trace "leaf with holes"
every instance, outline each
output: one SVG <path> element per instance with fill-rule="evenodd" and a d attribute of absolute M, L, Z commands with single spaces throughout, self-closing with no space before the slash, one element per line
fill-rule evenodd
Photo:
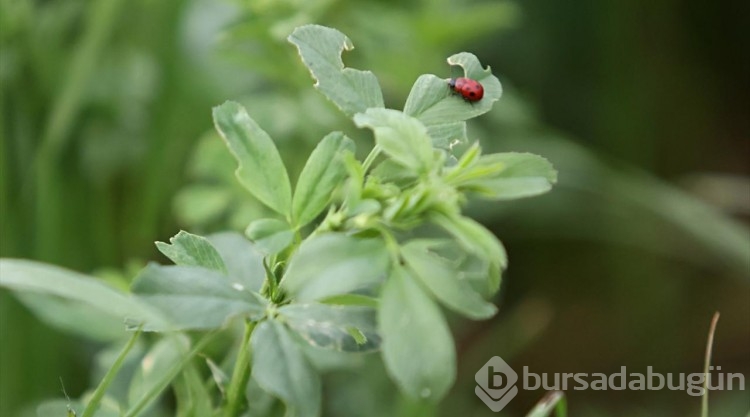
<path fill-rule="evenodd" d="M 239 163 L 236 175 L 240 183 L 259 200 L 264 204 L 279 213 L 288 216 L 291 208 L 291 187 L 286 169 L 275 145 L 267 133 L 250 117 L 242 106 L 235 102 L 229 101 L 213 109 L 214 125 Z"/>
<path fill-rule="evenodd" d="M 219 253 L 206 238 L 183 231 L 171 238 L 169 244 L 162 242 L 156 242 L 157 248 L 177 265 L 188 266 L 198 266 L 218 271 L 226 274 L 227 270 Z"/>
<path fill-rule="evenodd" d="M 462 52 L 449 57 L 447 61 L 449 65 L 462 68 L 462 72 L 459 76 L 470 78 L 480 82 L 484 89 L 484 97 L 479 101 L 469 103 L 451 90 L 448 84 L 448 80 L 429 74 L 420 76 L 414 84 L 404 107 L 404 113 L 416 118 L 429 127 L 446 123 L 463 121 L 480 115 L 489 112 L 493 105 L 502 95 L 502 88 L 500 82 L 492 73 L 489 67 L 483 69 L 477 57 L 471 53 Z"/>
<path fill-rule="evenodd" d="M 295 29 L 293 33 L 288 37 L 288 41 L 296 46 L 304 64 L 307 66 L 316 82 L 315 87 L 346 114 L 350 116 L 373 107 L 384 107 L 382 93 L 378 82 L 374 74 L 369 71 L 362 71 L 350 68 L 345 68 L 340 53 L 353 49 L 353 44 L 344 34 L 334 29 L 317 25 L 305 25 Z"/>

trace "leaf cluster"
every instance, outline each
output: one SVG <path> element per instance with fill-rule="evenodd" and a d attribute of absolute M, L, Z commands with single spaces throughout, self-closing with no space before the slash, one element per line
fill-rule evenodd
<path fill-rule="evenodd" d="M 430 74 L 418 77 L 402 110 L 386 109 L 376 75 L 344 66 L 341 54 L 354 46 L 340 31 L 310 24 L 296 29 L 289 37 L 315 81 L 315 87 L 358 127 L 371 130 L 375 141 L 365 160 L 356 159 L 356 143 L 341 132 L 333 132 L 322 138 L 308 158 L 294 185 L 274 141 L 237 102 L 227 102 L 213 109 L 214 125 L 237 162 L 236 176 L 241 186 L 275 215 L 250 222 L 244 234 L 224 233 L 203 237 L 182 231 L 158 248 L 174 265 L 147 265 L 130 287 L 136 298 L 123 300 L 109 290 L 95 289 L 121 306 L 119 314 L 127 316 L 132 328 L 150 332 L 212 331 L 225 328 L 232 318 L 243 317 L 246 327 L 230 376 L 209 361 L 215 384 L 223 395 L 222 405 L 217 409 L 188 361 L 205 341 L 190 348 L 189 342 L 174 333 L 150 353 L 165 355 L 175 346 L 185 355 L 165 360 L 164 371 L 147 387 L 130 413 L 137 415 L 184 367 L 184 381 L 175 384 L 176 394 L 200 409 L 231 416 L 254 405 L 249 399 L 261 392 L 283 402 L 289 416 L 317 416 L 321 414 L 321 379 L 309 352 L 323 349 L 346 355 L 380 351 L 389 374 L 405 395 L 434 403 L 444 396 L 455 380 L 456 358 L 453 339 L 441 307 L 472 319 L 487 319 L 497 312 L 489 298 L 498 291 L 507 260 L 504 248 L 492 232 L 461 212 L 471 196 L 492 200 L 508 200 L 547 192 L 556 180 L 556 173 L 548 161 L 533 154 L 507 153 L 483 155 L 478 143 L 468 144 L 466 121 L 489 111 L 502 94 L 500 82 L 472 53 L 458 53 L 447 61 L 464 76 L 480 81 L 486 90 L 482 101 L 468 103 L 448 89 L 447 80 Z M 29 265 L 9 263 L 3 266 L 19 273 Z M 274 415 L 271 406 L 257 415 Z M 83 285 L 78 278 L 70 277 L 72 283 Z M 20 281 L 4 286 L 25 285 Z"/>
<path fill-rule="evenodd" d="M 380 349 L 389 373 L 405 393 L 416 398 L 440 400 L 455 379 L 455 355 L 452 338 L 440 305 L 472 319 L 490 318 L 497 309 L 485 299 L 499 289 L 501 272 L 508 263 L 501 242 L 479 223 L 461 214 L 469 195 L 495 200 L 525 197 L 549 191 L 557 173 L 545 159 L 531 154 L 510 153 L 483 155 L 477 143 L 470 146 L 457 158 L 452 150 L 466 141 L 466 120 L 489 111 L 502 92 L 498 79 L 469 52 L 448 57 L 448 63 L 484 85 L 486 97 L 478 103 L 467 103 L 450 91 L 444 78 L 425 74 L 416 81 L 402 111 L 385 108 L 379 83 L 373 73 L 345 67 L 340 54 L 353 48 L 349 38 L 334 29 L 312 25 L 297 28 L 289 37 L 315 80 L 315 87 L 359 127 L 372 130 L 375 144 L 365 161 L 355 158 L 355 143 L 340 131 L 326 135 L 310 155 L 294 187 L 272 138 L 236 102 L 227 102 L 213 109 L 215 126 L 239 164 L 235 175 L 247 191 L 278 215 L 253 221 L 245 232 L 254 245 L 246 253 L 256 250 L 262 254 L 263 281 L 251 286 L 229 273 L 209 240 L 182 232 L 169 244 L 159 248 L 179 266 L 147 268 L 132 288 L 173 319 L 177 330 L 219 328 L 229 317 L 241 314 L 249 321 L 259 323 L 250 337 L 253 354 L 252 377 L 256 383 L 302 415 L 318 415 L 320 407 L 320 381 L 303 353 L 300 343 L 343 352 L 365 352 Z"/>

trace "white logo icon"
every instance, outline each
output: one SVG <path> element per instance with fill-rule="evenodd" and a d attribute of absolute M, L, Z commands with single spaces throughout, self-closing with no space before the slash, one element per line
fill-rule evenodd
<path fill-rule="evenodd" d="M 503 409 L 518 393 L 518 388 L 514 385 L 518 380 L 518 375 L 503 359 L 498 356 L 493 356 L 475 375 L 475 381 L 479 384 L 475 388 L 475 393 L 493 412 L 497 412 Z"/>

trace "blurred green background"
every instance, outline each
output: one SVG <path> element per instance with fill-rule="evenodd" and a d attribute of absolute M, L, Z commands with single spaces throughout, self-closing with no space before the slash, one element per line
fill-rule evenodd
<path fill-rule="evenodd" d="M 560 181 L 551 194 L 515 203 L 471 204 L 470 213 L 492 228 L 506 245 L 510 259 L 495 319 L 476 323 L 453 320 L 459 356 L 459 380 L 439 410 L 419 409 L 401 401 L 401 415 L 494 416 L 474 395 L 473 373 L 496 354 L 517 370 L 528 365 L 532 372 L 616 372 L 624 365 L 632 372 L 701 372 L 709 321 L 714 311 L 721 311 L 713 362 L 727 372 L 750 374 L 750 131 L 747 54 L 750 49 L 746 2 L 652 1 L 609 2 L 533 0 L 523 1 L 363 1 L 310 0 L 42 1 L 0 0 L 0 256 L 41 260 L 95 275 L 121 286 L 147 260 L 160 260 L 152 242 L 167 239 L 181 228 L 196 233 L 242 229 L 263 210 L 233 180 L 231 158 L 213 132 L 209 109 L 227 99 L 240 100 L 277 142 L 294 178 L 315 142 L 331 129 L 343 130 L 366 148 L 369 139 L 318 94 L 286 37 L 296 25 L 319 22 L 348 34 L 358 49 L 344 56 L 347 65 L 373 71 L 379 78 L 389 107 L 401 108 L 413 81 L 422 73 L 450 76 L 445 57 L 459 51 L 472 51 L 499 76 L 507 92 L 491 113 L 471 122 L 468 131 L 489 151 L 532 151 L 550 159 L 559 170 Z M 43 398 L 61 396 L 60 379 L 73 398 L 92 384 L 93 357 L 107 342 L 81 337 L 85 316 L 77 327 L 32 315 L 35 301 L 0 292 L 0 416 L 17 415 L 22 408 Z M 683 392 L 661 391 L 569 391 L 570 416 L 698 416 L 700 400 Z M 352 405 L 369 405 L 371 415 L 386 415 L 381 406 L 394 395 L 376 362 L 365 370 L 332 372 L 327 379 L 326 416 L 350 416 Z M 737 416 L 750 410 L 750 392 L 712 392 L 712 416 Z M 521 391 L 503 413 L 523 416 L 544 393 Z"/>

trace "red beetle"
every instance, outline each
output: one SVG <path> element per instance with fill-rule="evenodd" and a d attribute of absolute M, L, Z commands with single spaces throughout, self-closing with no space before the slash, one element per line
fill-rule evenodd
<path fill-rule="evenodd" d="M 484 90 L 482 85 L 478 81 L 468 78 L 461 77 L 457 78 L 453 78 L 448 81 L 449 87 L 454 91 L 462 96 L 466 101 L 473 102 L 479 101 L 483 98 Z"/>

